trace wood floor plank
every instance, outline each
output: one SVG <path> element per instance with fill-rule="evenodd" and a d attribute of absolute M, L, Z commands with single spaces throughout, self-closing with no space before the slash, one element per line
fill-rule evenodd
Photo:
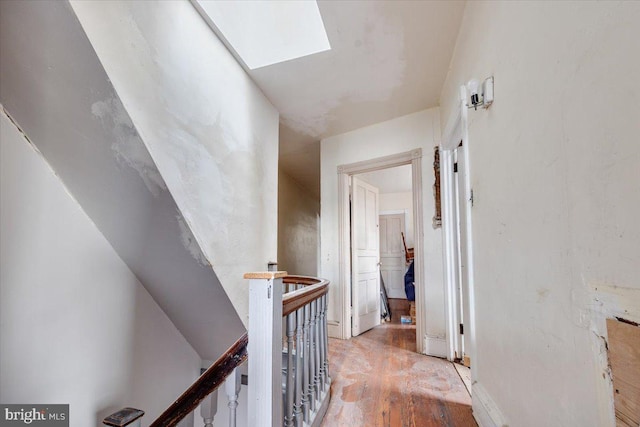
<path fill-rule="evenodd" d="M 454 363 L 454 366 L 461 378 L 470 395 L 471 395 L 472 389 L 471 384 L 472 384 L 470 368 L 458 363 Z"/>
<path fill-rule="evenodd" d="M 391 321 L 350 340 L 330 339 L 330 366 L 332 381 L 332 399 L 321 427 L 363 426 L 370 427 L 477 427 L 471 412 L 471 398 L 453 365 L 449 361 L 417 354 L 415 340 L 415 325 L 403 325 L 399 323 L 400 316 L 408 314 L 409 307 L 404 300 L 389 300 L 393 316 Z"/>

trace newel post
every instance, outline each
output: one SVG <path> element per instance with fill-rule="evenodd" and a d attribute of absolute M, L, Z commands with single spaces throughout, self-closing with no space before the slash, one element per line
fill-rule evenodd
<path fill-rule="evenodd" d="M 286 276 L 287 272 L 259 272 L 245 274 L 244 278 L 249 280 L 249 315 L 248 374 L 251 383 L 248 389 L 248 426 L 272 427 L 281 426 L 283 421 L 282 408 L 282 297 L 283 287 L 282 278 Z"/>

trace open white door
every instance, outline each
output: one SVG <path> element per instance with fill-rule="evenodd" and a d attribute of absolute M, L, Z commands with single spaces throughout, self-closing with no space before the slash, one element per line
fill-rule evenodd
<path fill-rule="evenodd" d="M 380 249 L 381 273 L 387 293 L 388 298 L 402 299 L 406 299 L 404 287 L 404 277 L 406 269 L 405 260 L 405 253 L 402 241 L 401 232 L 406 234 L 405 223 L 405 214 L 385 214 L 379 216 L 380 236 Z"/>
<path fill-rule="evenodd" d="M 466 186 L 466 179 L 465 175 L 466 169 L 464 153 L 462 145 L 455 150 L 456 158 L 455 176 L 457 197 L 457 208 L 458 252 L 459 282 L 461 313 L 460 320 L 461 324 L 460 331 L 462 335 L 462 358 L 465 365 L 468 365 L 470 360 L 469 355 L 470 344 L 469 325 L 470 316 L 469 293 L 468 268 L 466 264 L 468 259 L 468 242 L 467 217 L 469 214 L 468 192 Z"/>
<path fill-rule="evenodd" d="M 380 324 L 380 282 L 379 257 L 378 204 L 378 189 L 352 176 L 351 224 L 352 280 L 352 335 L 356 336 Z"/>

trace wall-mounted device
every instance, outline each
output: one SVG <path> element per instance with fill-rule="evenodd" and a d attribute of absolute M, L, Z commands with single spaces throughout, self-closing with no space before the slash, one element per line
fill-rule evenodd
<path fill-rule="evenodd" d="M 494 96 L 493 86 L 494 82 L 493 75 L 484 80 L 480 89 L 480 82 L 476 79 L 472 79 L 466 84 L 469 95 L 469 103 L 467 103 L 467 107 L 475 110 L 479 107 L 486 109 L 492 104 Z"/>

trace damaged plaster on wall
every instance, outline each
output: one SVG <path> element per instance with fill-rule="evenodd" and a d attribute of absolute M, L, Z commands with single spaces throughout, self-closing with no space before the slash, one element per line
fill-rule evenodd
<path fill-rule="evenodd" d="M 610 392 L 613 388 L 613 384 L 611 368 L 609 361 L 606 319 L 616 319 L 634 323 L 640 322 L 640 290 L 635 288 L 593 282 L 585 283 L 585 287 L 580 289 L 573 289 L 572 293 L 573 313 L 572 320 L 575 325 L 591 332 L 592 338 L 592 348 L 597 357 L 597 367 L 600 371 L 601 376 L 607 383 Z M 608 402 L 610 413 L 613 413 L 614 402 L 613 393 L 611 392 L 605 396 L 601 396 L 602 401 Z"/>
<path fill-rule="evenodd" d="M 116 98 L 109 98 L 104 100 L 93 103 L 91 107 L 92 114 L 101 120 L 105 128 L 109 127 L 116 139 L 111 146 L 119 165 L 126 165 L 136 170 L 147 188 L 157 198 L 161 192 L 168 189 L 152 158 L 138 134 L 133 124 L 120 100 Z"/>
<path fill-rule="evenodd" d="M 129 115 L 159 169 L 180 212 L 213 269 L 218 280 L 240 319 L 246 321 L 248 314 L 248 291 L 242 279 L 244 273 L 260 269 L 277 254 L 277 198 L 278 113 L 189 2 L 94 2 L 72 1 L 70 3 Z M 180 32 L 168 36 L 165 29 L 174 27 L 177 21 L 184 23 Z M 219 120 L 227 127 L 212 129 Z M 247 149 L 241 150 L 234 146 L 238 141 Z M 171 219 L 175 222 L 176 211 L 172 208 Z M 215 139 L 219 134 L 223 141 Z"/>
<path fill-rule="evenodd" d="M 193 258 L 197 260 L 199 264 L 207 266 L 211 265 L 203 253 L 196 239 L 187 223 L 182 215 L 178 209 L 177 211 L 176 217 L 180 231 L 180 236 L 182 244 L 193 257 Z"/>
<path fill-rule="evenodd" d="M 112 132 L 116 139 L 112 144 L 111 148 L 119 165 L 125 165 L 134 169 L 138 174 L 151 194 L 155 197 L 159 197 L 161 192 L 167 190 L 167 186 L 150 154 L 120 100 L 112 97 L 92 104 L 91 109 L 93 116 L 100 119 L 104 127 Z M 207 266 L 211 265 L 203 253 L 192 231 L 180 211 L 176 209 L 176 219 L 178 224 L 181 243 L 194 259 L 201 265 Z"/>

